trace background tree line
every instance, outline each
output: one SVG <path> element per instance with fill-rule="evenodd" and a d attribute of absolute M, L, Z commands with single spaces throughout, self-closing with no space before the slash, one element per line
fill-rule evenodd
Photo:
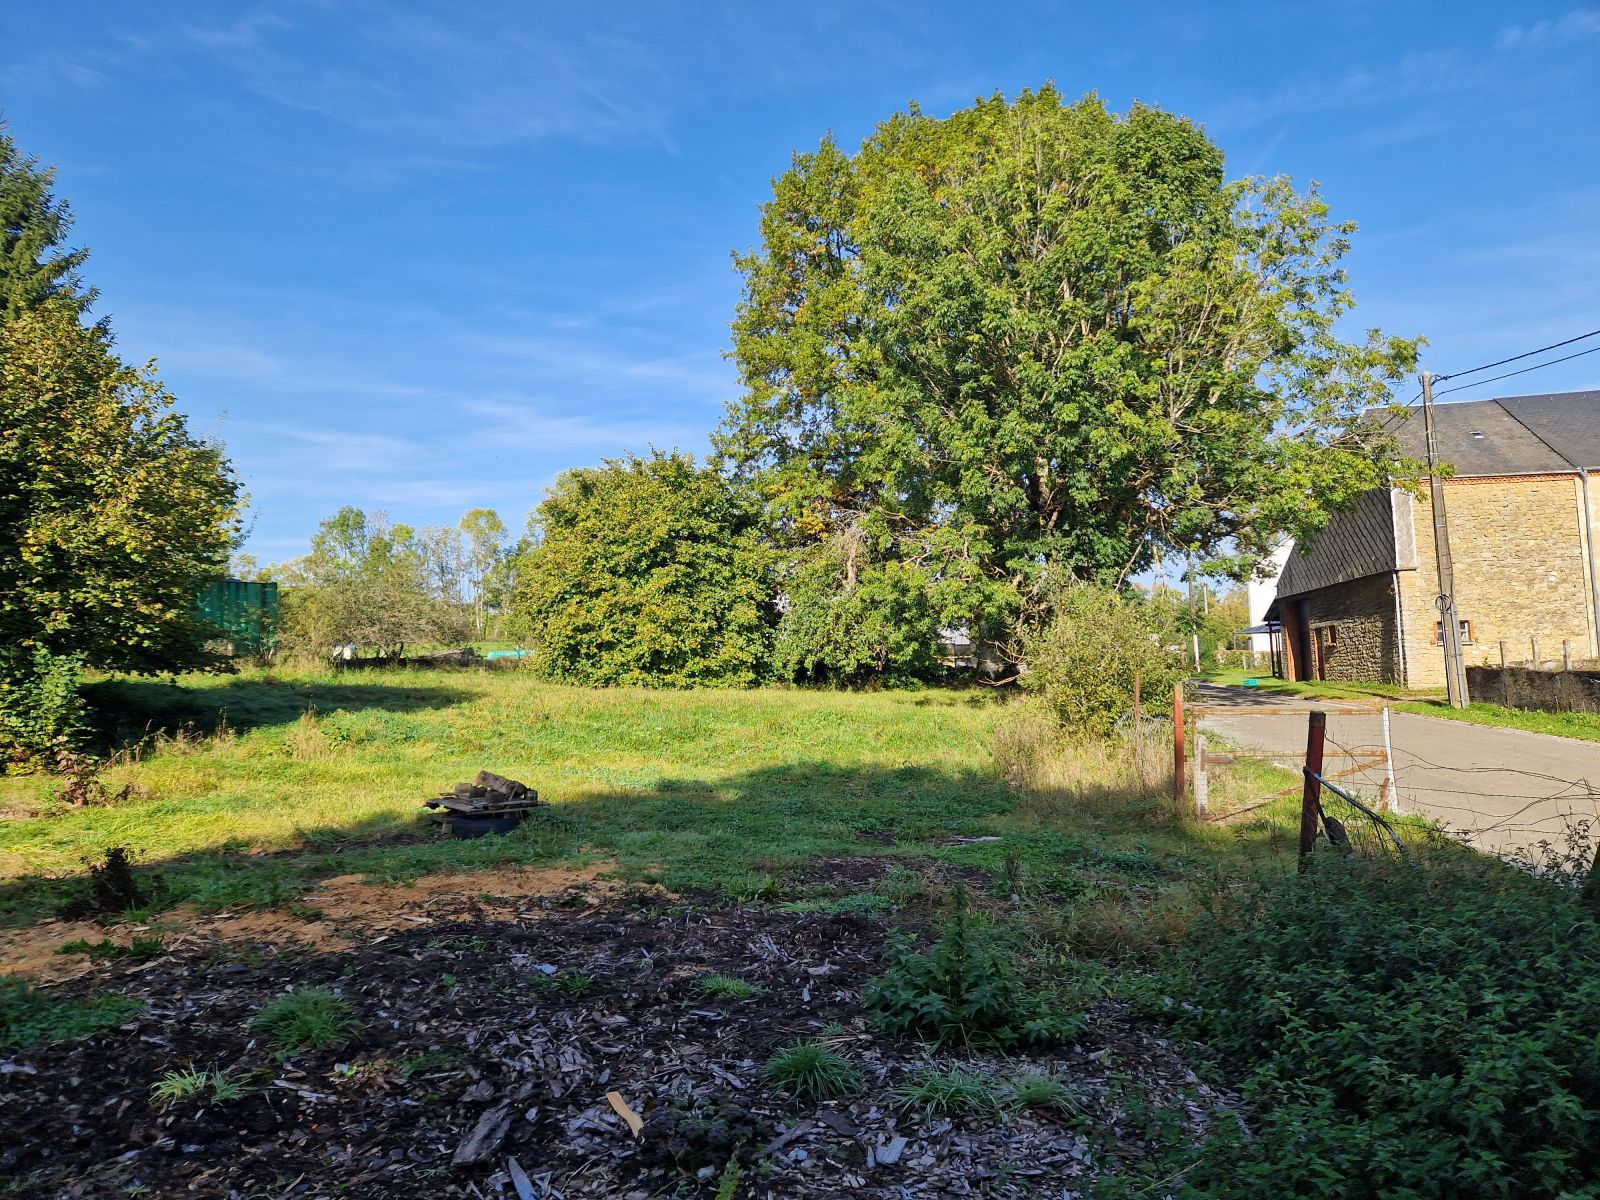
<path fill-rule="evenodd" d="M 701 464 L 677 452 L 624 457 L 562 474 L 513 544 L 496 513 L 474 509 L 457 527 L 417 529 L 348 507 L 321 524 L 307 556 L 270 570 L 284 585 L 286 641 L 316 654 L 350 642 L 375 650 L 496 635 L 529 639 L 546 674 L 575 682 L 745 686 L 765 680 L 854 684 L 935 676 L 940 629 L 962 630 L 1004 663 L 1065 651 L 1063 639 L 1134 620 L 1126 656 L 1182 642 L 1196 620 L 1132 586 L 1156 562 L 1188 561 L 1192 575 L 1240 579 L 1285 535 L 1309 540 L 1343 504 L 1404 468 L 1392 437 L 1365 416 L 1414 365 L 1419 343 L 1373 332 L 1349 342 L 1338 331 L 1353 302 L 1341 262 L 1354 226 L 1333 220 L 1322 197 L 1282 179 L 1227 179 L 1222 151 L 1192 122 L 1144 105 L 1113 114 L 1093 95 L 1072 103 L 1048 86 L 934 118 L 914 107 L 887 120 L 852 154 L 828 138 L 774 180 L 755 247 L 735 260 L 744 280 L 731 347 L 743 383 Z M 80 721 L 75 675 L 82 668 L 167 672 L 210 663 L 193 598 L 225 565 L 240 531 L 239 488 L 221 449 L 193 436 L 152 369 L 122 363 L 79 275 L 86 251 L 65 246 L 71 214 L 51 193 L 52 176 L 0 134 L 0 739 L 13 762 L 38 761 Z"/>

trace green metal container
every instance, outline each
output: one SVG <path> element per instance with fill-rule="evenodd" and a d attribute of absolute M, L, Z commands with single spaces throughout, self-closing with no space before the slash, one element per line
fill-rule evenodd
<path fill-rule="evenodd" d="M 225 644 L 227 653 L 237 656 L 247 656 L 270 652 L 276 646 L 279 615 L 278 585 L 274 582 L 255 582 L 229 578 L 213 582 L 200 594 L 198 606 L 201 619 L 216 630 L 216 640 Z"/>

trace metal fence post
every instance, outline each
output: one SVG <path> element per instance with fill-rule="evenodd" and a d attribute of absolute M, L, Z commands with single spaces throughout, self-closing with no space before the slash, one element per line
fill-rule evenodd
<path fill-rule="evenodd" d="M 1316 840 L 1320 810 L 1321 775 L 1323 771 L 1324 745 L 1326 733 L 1326 713 L 1312 710 L 1308 715 L 1308 734 L 1305 761 L 1299 845 L 1299 868 L 1302 872 L 1307 868 Z"/>

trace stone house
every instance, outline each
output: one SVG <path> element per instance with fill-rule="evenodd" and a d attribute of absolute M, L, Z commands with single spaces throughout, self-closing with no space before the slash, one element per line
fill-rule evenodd
<path fill-rule="evenodd" d="M 1438 458 L 1455 469 L 1444 485 L 1457 608 L 1467 665 L 1538 662 L 1560 664 L 1565 650 L 1576 660 L 1600 661 L 1600 588 L 1597 584 L 1596 524 L 1600 521 L 1600 472 L 1600 390 L 1435 405 Z M 1277 623 L 1285 678 L 1384 682 L 1415 688 L 1444 686 L 1444 665 L 1431 506 L 1425 485 L 1418 496 L 1399 487 L 1375 490 L 1334 521 L 1304 552 L 1293 552 L 1283 570 L 1268 618 Z M 1407 455 L 1424 458 L 1425 432 L 1420 412 L 1396 430 Z"/>

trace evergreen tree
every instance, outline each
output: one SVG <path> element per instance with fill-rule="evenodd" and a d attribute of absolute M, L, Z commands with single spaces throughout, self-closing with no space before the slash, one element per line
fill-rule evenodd
<path fill-rule="evenodd" d="M 53 195 L 54 169 L 40 166 L 37 158 L 23 154 L 4 126 L 0 124 L 0 323 L 8 322 L 52 299 L 66 303 L 80 316 L 92 305 L 96 292 L 83 286 L 78 272 L 89 251 L 67 247 L 66 239 L 73 223 L 69 205 Z"/>

